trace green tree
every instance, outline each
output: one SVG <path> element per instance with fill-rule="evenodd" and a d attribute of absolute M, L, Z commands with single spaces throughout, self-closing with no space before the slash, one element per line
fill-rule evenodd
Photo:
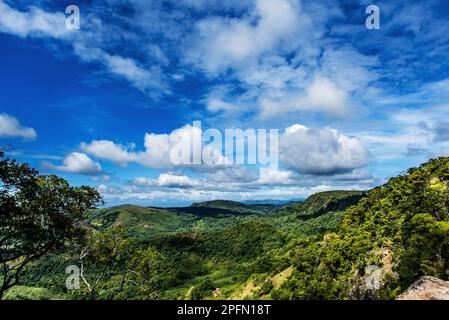
<path fill-rule="evenodd" d="M 137 286 L 141 294 L 146 298 L 155 298 L 155 289 L 158 278 L 158 269 L 160 265 L 161 255 L 155 247 L 151 246 L 145 249 L 138 249 L 133 253 L 131 257 L 127 262 L 126 267 L 127 267 L 128 281 Z"/>
<path fill-rule="evenodd" d="M 101 196 L 95 189 L 86 186 L 74 187 L 70 186 L 68 182 L 61 178 L 53 175 L 47 176 L 39 175 L 37 170 L 33 169 L 27 164 L 4 158 L 4 154 L 0 149 L 0 273 L 0 298 L 9 289 L 20 282 L 21 272 L 28 263 L 39 258 L 50 251 L 63 247 L 73 240 L 83 236 L 83 229 L 80 222 L 87 211 L 92 209 L 101 202 Z"/>
<path fill-rule="evenodd" d="M 115 226 L 103 232 L 95 231 L 89 231 L 87 235 L 80 242 L 78 257 L 80 266 L 80 276 L 82 281 L 85 285 L 89 294 L 90 299 L 96 299 L 98 295 L 96 291 L 102 280 L 108 273 L 113 272 L 126 260 L 130 251 L 130 241 L 127 237 L 125 228 L 121 226 Z M 124 279 L 125 275 L 123 275 L 123 280 L 119 291 L 123 290 Z"/>

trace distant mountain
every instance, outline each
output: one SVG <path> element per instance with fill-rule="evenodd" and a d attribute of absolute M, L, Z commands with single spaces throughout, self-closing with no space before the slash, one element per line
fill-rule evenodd
<path fill-rule="evenodd" d="M 190 208 L 183 208 L 179 209 L 182 211 L 184 210 L 190 212 L 201 212 L 197 210 L 202 208 L 213 209 L 217 209 L 226 211 L 230 214 L 258 214 L 262 213 L 271 212 L 278 208 L 278 206 L 271 204 L 247 204 L 240 202 L 233 201 L 227 200 L 214 200 L 203 202 L 193 203 Z"/>
<path fill-rule="evenodd" d="M 300 202 L 306 200 L 302 198 L 296 198 L 298 199 L 280 200 L 269 199 L 259 200 L 251 200 L 243 201 L 243 203 L 248 205 L 261 204 L 270 204 L 280 206 L 284 205 L 291 202 Z"/>
<path fill-rule="evenodd" d="M 94 210 L 88 216 L 86 220 L 89 224 L 100 230 L 104 230 L 117 225 L 125 226 L 133 235 L 145 236 L 163 234 L 181 231 L 190 226 L 199 218 L 195 216 L 187 213 L 176 212 L 178 211 L 165 208 L 149 207 L 144 207 L 132 205 L 122 205 L 114 207 Z"/>
<path fill-rule="evenodd" d="M 208 201 L 200 202 L 196 202 L 192 203 L 191 207 L 211 207 L 209 208 L 216 207 L 221 208 L 234 207 L 243 206 L 244 204 L 240 202 L 228 200 L 222 200 L 217 200 Z"/>
<path fill-rule="evenodd" d="M 313 194 L 304 201 L 286 203 L 282 208 L 285 212 L 295 212 L 299 218 L 305 218 L 316 217 L 325 213 L 343 211 L 349 206 L 357 204 L 361 198 L 362 198 L 368 193 L 364 191 L 352 191 L 338 190 L 334 191 L 329 191 Z"/>

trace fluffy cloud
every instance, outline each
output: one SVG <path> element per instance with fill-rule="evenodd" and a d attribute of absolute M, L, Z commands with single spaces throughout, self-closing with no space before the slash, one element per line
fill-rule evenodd
<path fill-rule="evenodd" d="M 270 169 L 260 169 L 260 175 L 258 181 L 257 179 L 257 184 L 264 185 L 288 185 L 294 183 L 292 179 L 293 173 L 289 171 Z"/>
<path fill-rule="evenodd" d="M 162 134 L 146 133 L 144 139 L 145 151 L 137 154 L 137 162 L 145 166 L 153 168 L 165 168 L 173 166 L 170 160 L 170 136 L 167 134 Z M 188 134 L 188 128 L 186 132 L 182 129 L 179 129 L 178 133 L 183 133 Z"/>
<path fill-rule="evenodd" d="M 124 165 L 130 162 L 134 162 L 150 168 L 161 169 L 168 169 L 176 167 L 188 167 L 197 170 L 208 170 L 211 166 L 215 169 L 219 166 L 226 165 L 229 161 L 222 153 L 211 145 L 207 145 L 201 141 L 201 129 L 191 125 L 186 125 L 182 127 L 174 130 L 169 134 L 162 134 L 146 133 L 144 137 L 144 151 L 133 151 L 121 145 L 108 140 L 94 140 L 89 143 L 81 143 L 80 148 L 85 152 L 100 159 L 108 160 L 117 164 Z M 211 161 L 214 160 L 214 165 L 202 163 L 194 164 L 193 157 L 193 141 L 199 141 L 199 155 L 208 154 Z M 176 155 L 176 151 L 186 151 L 187 155 L 183 158 Z M 184 162 L 178 163 L 173 160 L 178 160 L 182 158 Z"/>
<path fill-rule="evenodd" d="M 277 92 L 274 97 L 263 96 L 260 102 L 260 117 L 265 119 L 282 114 L 288 114 L 294 112 L 302 111 L 315 112 L 338 117 L 342 117 L 348 114 L 350 104 L 348 94 L 329 79 L 321 76 L 316 76 L 312 83 L 301 93 L 282 93 Z"/>
<path fill-rule="evenodd" d="M 280 139 L 280 160 L 290 168 L 300 173 L 321 174 L 333 174 L 351 171 L 351 170 L 365 166 L 371 161 L 371 154 L 356 138 L 346 136 L 334 129 L 316 129 L 308 128 L 298 124 L 286 128 L 284 135 Z"/>
<path fill-rule="evenodd" d="M 347 111 L 348 101 L 346 93 L 335 85 L 333 82 L 326 78 L 324 78 L 317 76 L 313 82 L 307 89 L 305 98 L 301 101 L 299 101 L 299 109 L 302 106 L 320 111 L 322 110 L 326 112 L 331 114 L 344 115 Z"/>
<path fill-rule="evenodd" d="M 37 137 L 36 131 L 32 128 L 25 127 L 20 124 L 18 120 L 14 117 L 4 113 L 0 113 L 0 138 L 8 138 L 19 137 L 28 140 L 35 140 Z"/>
<path fill-rule="evenodd" d="M 132 153 L 124 146 L 120 145 L 108 140 L 92 140 L 89 144 L 85 143 L 81 143 L 80 147 L 83 151 L 100 159 L 104 159 L 120 165 L 124 165 L 131 161 L 136 160 L 136 155 Z"/>
<path fill-rule="evenodd" d="M 369 83 L 372 83 L 379 78 L 378 72 L 375 68 L 379 66 L 378 57 L 365 55 L 350 47 L 337 47 L 329 46 L 324 48 L 320 62 L 320 72 L 322 76 L 332 79 L 334 83 L 338 83 L 342 90 L 349 92 L 360 91 L 360 90 L 369 87 Z M 361 94 L 366 94 L 365 90 L 361 90 Z"/>
<path fill-rule="evenodd" d="M 172 162 L 173 150 L 186 150 L 191 153 L 194 136 L 201 140 L 202 133 L 200 128 L 191 125 L 187 125 L 168 134 L 145 133 L 145 151 L 133 151 L 126 147 L 107 140 L 95 140 L 88 144 L 82 142 L 81 149 L 90 155 L 122 165 L 133 162 L 155 169 L 190 169 L 207 174 L 210 180 L 219 181 L 225 181 L 232 180 L 239 183 L 244 182 L 253 182 L 257 180 L 259 184 L 277 184 L 282 185 L 292 183 L 292 172 L 279 170 L 261 170 L 259 176 L 255 175 L 254 170 L 233 165 L 231 161 L 222 155 L 222 150 L 215 149 L 213 145 L 208 145 L 203 141 L 201 145 L 201 154 L 214 154 L 215 164 L 204 163 L 204 156 L 200 165 L 192 165 L 192 153 L 188 158 L 188 163 L 176 163 Z M 344 135 L 332 128 L 315 129 L 296 124 L 285 129 L 285 133 L 280 137 L 279 146 L 279 156 L 280 164 L 300 173 L 315 174 L 334 174 L 346 172 L 365 166 L 371 161 L 371 153 L 355 138 Z M 174 145 L 178 149 L 173 149 Z"/>
<path fill-rule="evenodd" d="M 229 166 L 225 167 L 219 167 L 206 173 L 207 175 L 208 181 L 212 181 L 212 183 L 232 183 L 230 182 L 239 183 L 249 183 L 253 182 L 257 180 L 259 176 L 258 172 L 242 166 Z"/>
<path fill-rule="evenodd" d="M 46 167 L 50 169 L 68 173 L 91 175 L 101 173 L 102 169 L 100 164 L 94 161 L 85 154 L 76 152 L 73 152 L 67 156 L 63 161 L 62 165 L 56 165 L 48 163 L 47 162 Z"/>
<path fill-rule="evenodd" d="M 259 120 L 277 119 L 285 119 L 293 113 L 320 113 L 334 117 L 342 117 L 348 115 L 351 108 L 355 106 L 351 97 L 357 93 L 362 93 L 366 86 L 379 78 L 371 69 L 377 64 L 377 59 L 366 56 L 351 48 L 342 48 L 323 42 L 326 32 L 326 24 L 330 18 L 343 16 L 337 5 L 331 8 L 322 3 L 305 3 L 293 0 L 257 0 L 246 14 L 231 18 L 219 16 L 208 17 L 198 21 L 192 39 L 187 47 L 185 61 L 200 68 L 210 76 L 215 77 L 225 71 L 231 73 L 233 77 L 230 86 L 222 84 L 213 88 L 206 96 L 204 102 L 209 112 L 230 114 L 245 113 L 258 115 Z M 234 80 L 239 81 L 237 87 Z"/>
<path fill-rule="evenodd" d="M 310 22 L 308 17 L 302 13 L 297 2 L 289 0 L 256 0 L 254 8 L 250 15 L 240 18 L 211 17 L 200 20 L 196 25 L 196 33 L 192 35 L 190 48 L 186 54 L 186 61 L 198 65 L 208 72 L 215 73 L 223 71 L 230 67 L 241 67 L 256 62 L 259 56 L 267 52 L 291 49 L 292 44 L 298 43 L 298 39 L 303 39 L 308 33 L 303 31 L 310 29 Z"/>
<path fill-rule="evenodd" d="M 162 134 L 146 133 L 144 139 L 145 151 L 136 153 L 136 162 L 145 166 L 152 168 L 170 168 L 176 165 L 181 165 L 172 162 L 171 150 L 175 146 L 181 150 L 191 150 L 191 141 L 193 141 L 194 137 L 201 137 L 201 129 L 198 128 L 191 125 L 187 125 L 174 130 L 169 134 Z M 191 163 L 192 154 L 189 158 Z"/>
<path fill-rule="evenodd" d="M 62 37 L 68 34 L 69 30 L 65 28 L 65 24 L 66 16 L 62 13 L 48 13 L 36 7 L 32 6 L 28 12 L 24 12 L 16 10 L 7 5 L 4 1 L 0 1 L 0 31 L 13 34 L 21 37 L 34 36 L 48 36 L 57 38 Z"/>
<path fill-rule="evenodd" d="M 129 148 L 109 140 L 94 140 L 89 143 L 81 143 L 80 148 L 85 152 L 97 158 L 110 161 L 123 166 L 131 162 L 135 162 L 153 168 L 162 168 L 171 166 L 170 159 L 170 146 L 169 135 L 165 134 L 154 134 L 146 133 L 144 139 L 145 151 L 141 151 L 137 152 L 133 151 L 134 145 Z"/>
<path fill-rule="evenodd" d="M 133 183 L 140 186 L 156 186 L 174 188 L 187 188 L 194 187 L 202 185 L 201 181 L 191 178 L 185 175 L 178 175 L 170 173 L 164 173 L 159 175 L 158 179 L 150 179 L 143 177 L 138 177 L 134 178 Z"/>

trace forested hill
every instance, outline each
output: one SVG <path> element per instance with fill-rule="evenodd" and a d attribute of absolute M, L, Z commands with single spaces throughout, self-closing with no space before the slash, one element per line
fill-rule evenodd
<path fill-rule="evenodd" d="M 191 212 L 197 214 L 207 214 L 209 213 L 214 215 L 218 213 L 226 214 L 256 214 L 272 212 L 273 211 L 280 207 L 280 205 L 265 203 L 247 204 L 239 202 L 227 200 L 215 200 L 211 201 L 193 203 L 190 207 L 178 208 L 175 210 L 186 212 Z"/>
<path fill-rule="evenodd" d="M 195 204 L 184 208 L 164 208 L 142 207 L 128 205 L 91 211 L 85 218 L 86 238 L 82 243 L 45 256 L 26 268 L 21 286 L 10 289 L 5 298 L 151 299 L 393 299 L 421 276 L 428 275 L 447 280 L 449 273 L 449 195 L 448 191 L 449 171 L 449 158 L 439 158 L 413 169 L 381 186 L 369 191 L 335 191 L 316 194 L 305 200 L 280 205 L 250 204 L 221 200 Z M 82 281 L 79 290 L 66 290 L 65 285 L 65 267 L 81 263 L 84 267 L 86 281 L 97 284 L 89 289 Z M 80 262 L 80 251 L 90 253 Z"/>
<path fill-rule="evenodd" d="M 449 275 L 449 158 L 439 158 L 428 162 L 418 168 L 410 169 L 406 174 L 392 179 L 386 184 L 370 191 L 358 204 L 347 209 L 337 230 L 326 234 L 320 241 L 301 245 L 296 250 L 295 265 L 297 272 L 273 295 L 278 298 L 321 299 L 343 299 L 347 298 L 358 299 L 388 299 L 393 298 L 421 276 L 428 275 L 447 280 Z"/>

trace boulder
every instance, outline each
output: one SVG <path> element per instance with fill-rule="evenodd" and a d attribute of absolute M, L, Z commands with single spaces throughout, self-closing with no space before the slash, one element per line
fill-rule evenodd
<path fill-rule="evenodd" d="M 399 295 L 396 299 L 399 300 L 449 300 L 449 282 L 441 280 L 440 279 L 428 276 L 424 276 L 419 279 L 410 286 L 406 291 Z"/>

